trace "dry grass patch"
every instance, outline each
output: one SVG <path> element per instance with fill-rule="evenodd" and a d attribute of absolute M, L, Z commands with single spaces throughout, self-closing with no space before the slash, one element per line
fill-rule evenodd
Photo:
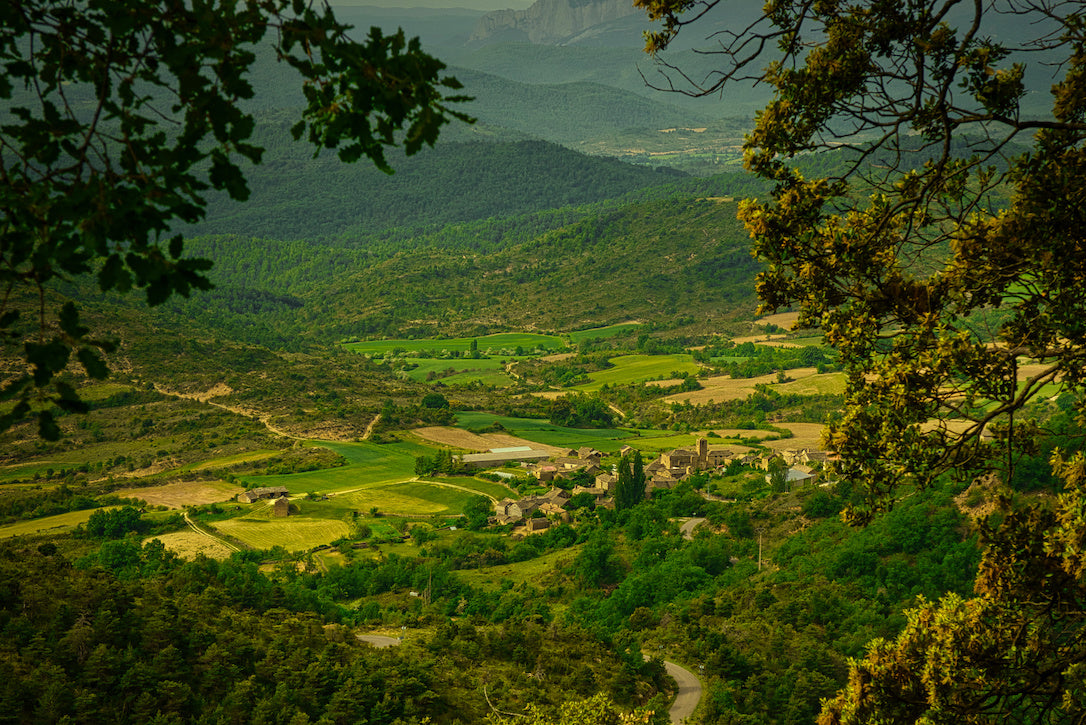
<path fill-rule="evenodd" d="M 187 560 L 194 559 L 201 554 L 214 559 L 224 559 L 230 556 L 232 550 L 220 541 L 202 534 L 190 530 L 186 530 L 159 535 L 152 538 L 161 540 L 166 549 Z"/>
<path fill-rule="evenodd" d="M 755 324 L 762 324 L 764 325 L 773 324 L 784 329 L 792 329 L 798 320 L 800 315 L 797 310 L 792 312 L 785 312 L 768 315 L 757 320 Z"/>
<path fill-rule="evenodd" d="M 769 345 L 776 341 L 786 342 L 786 335 L 781 333 L 771 334 L 762 333 L 751 335 L 743 336 L 732 338 L 732 342 L 739 344 L 749 342 L 759 344 Z"/>
<path fill-rule="evenodd" d="M 223 481 L 184 482 L 180 481 L 158 486 L 122 489 L 115 492 L 119 496 L 141 499 L 154 506 L 165 506 L 172 509 L 179 509 L 187 505 L 201 505 L 225 501 L 244 491 L 243 487 Z"/>
<path fill-rule="evenodd" d="M 538 359 L 545 362 L 559 362 L 576 356 L 577 353 L 556 353 L 550 355 L 542 356 Z"/>
<path fill-rule="evenodd" d="M 674 394 L 664 398 L 664 402 L 688 402 L 695 405 L 732 400 L 744 400 L 756 391 L 756 386 L 764 384 L 778 387 L 776 373 L 757 377 L 744 379 L 734 379 L 728 376 L 711 377 L 700 381 L 703 389 Z M 787 374 L 796 381 L 817 375 L 814 367 L 789 370 Z"/>
<path fill-rule="evenodd" d="M 427 441 L 449 447 L 479 452 L 488 450 L 491 446 L 484 437 L 471 432 L 451 427 L 433 426 L 411 430 L 412 434 Z"/>
<path fill-rule="evenodd" d="M 427 427 L 413 430 L 411 433 L 427 441 L 454 448 L 480 452 L 486 451 L 496 448 L 505 448 L 526 446 L 538 450 L 548 450 L 556 453 L 558 449 L 511 435 L 494 433 L 477 434 L 457 428 L 449 427 Z"/>
<path fill-rule="evenodd" d="M 810 368 L 787 370 L 787 375 L 794 379 L 787 383 L 773 385 L 774 390 L 783 394 L 815 395 L 830 394 L 843 394 L 846 387 L 847 379 L 844 373 L 809 374 Z"/>
<path fill-rule="evenodd" d="M 774 423 L 776 427 L 790 430 L 793 434 L 792 438 L 764 442 L 767 447 L 775 450 L 800 449 L 822 450 L 821 438 L 825 425 L 818 423 Z"/>

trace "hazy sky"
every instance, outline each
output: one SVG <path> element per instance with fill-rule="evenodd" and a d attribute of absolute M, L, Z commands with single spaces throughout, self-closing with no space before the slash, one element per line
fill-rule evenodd
<path fill-rule="evenodd" d="M 372 6 L 389 8 L 402 7 L 461 8 L 486 11 L 511 8 L 518 9 L 526 8 L 532 4 L 534 0 L 329 0 L 333 6 Z"/>

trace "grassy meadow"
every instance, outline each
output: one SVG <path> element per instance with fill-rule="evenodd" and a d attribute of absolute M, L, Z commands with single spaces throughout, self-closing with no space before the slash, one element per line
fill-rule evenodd
<path fill-rule="evenodd" d="M 438 380 L 447 386 L 466 385 L 477 382 L 483 385 L 492 385 L 498 387 L 506 387 L 514 381 L 505 371 L 505 358 L 408 358 L 409 362 L 415 365 L 413 369 L 405 371 L 406 377 L 419 382 Z"/>
<path fill-rule="evenodd" d="M 21 521 L 8 525 L 0 526 L 0 539 L 29 535 L 66 533 L 86 522 L 95 511 L 107 511 L 118 507 L 102 507 L 102 508 L 74 511 L 46 517 Z"/>
<path fill-rule="evenodd" d="M 701 370 L 690 354 L 645 355 L 644 354 L 618 356 L 611 359 L 612 368 L 588 374 L 591 382 L 572 388 L 584 392 L 597 392 L 605 385 L 627 385 L 677 377 L 683 374 L 696 374 Z"/>
<path fill-rule="evenodd" d="M 594 446 L 602 450 L 610 443 L 616 451 L 622 444 L 618 443 L 637 434 L 621 429 L 586 429 L 570 428 L 556 425 L 545 419 L 516 418 L 481 412 L 459 412 L 457 416 L 457 426 L 466 430 L 477 431 L 499 424 L 508 434 L 546 445 L 573 448 L 588 445 Z"/>
<path fill-rule="evenodd" d="M 577 331 L 569 333 L 570 342 L 577 345 L 590 340 L 603 340 L 630 333 L 641 327 L 643 324 L 636 322 L 630 322 L 612 325 L 605 327 Z"/>

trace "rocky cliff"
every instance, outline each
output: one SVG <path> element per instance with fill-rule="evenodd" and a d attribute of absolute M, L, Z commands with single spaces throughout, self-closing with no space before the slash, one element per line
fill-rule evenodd
<path fill-rule="evenodd" d="M 526 10 L 502 10 L 488 13 L 480 19 L 469 41 L 476 44 L 501 40 L 505 41 L 520 40 L 538 44 L 558 44 L 594 26 L 620 19 L 643 11 L 633 7 L 631 0 L 538 0 Z"/>

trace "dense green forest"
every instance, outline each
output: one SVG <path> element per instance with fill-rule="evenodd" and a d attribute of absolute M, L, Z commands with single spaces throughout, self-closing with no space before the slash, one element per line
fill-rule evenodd
<path fill-rule="evenodd" d="M 265 574 L 256 566 L 269 553 L 251 552 L 222 561 L 183 562 L 154 542 L 144 545 L 109 529 L 88 529 L 85 536 L 107 538 L 99 543 L 78 538 L 58 545 L 14 541 L 4 545 L 4 711 L 24 722 L 102 718 L 121 711 L 125 722 L 218 721 L 245 713 L 247 722 L 297 722 L 301 716 L 330 722 L 393 721 L 478 722 L 486 712 L 481 687 L 506 711 L 531 703 L 549 708 L 562 699 L 603 692 L 624 707 L 665 702 L 653 696 L 663 688 L 658 660 L 642 661 L 642 650 L 698 663 L 709 682 L 705 721 L 745 718 L 759 722 L 806 722 L 842 683 L 845 657 L 857 656 L 871 637 L 891 635 L 900 624 L 899 610 L 916 596 L 968 591 L 979 547 L 944 491 L 918 495 L 870 528 L 851 533 L 833 518 L 840 496 L 807 490 L 798 497 L 757 495 L 740 504 L 709 503 L 696 491 L 696 480 L 618 514 L 602 509 L 519 544 L 488 532 L 431 540 L 412 558 L 358 559 L 324 573 L 302 573 L 287 565 Z M 532 560 L 565 551 L 565 562 L 532 584 L 468 585 L 460 573 Z M 408 627 L 410 645 L 376 652 L 354 641 L 351 625 Z M 673 518 L 701 514 L 728 532 L 682 539 Z M 428 590 L 426 601 L 400 594 L 405 587 Z M 776 543 L 758 555 L 761 537 Z"/>
<path fill-rule="evenodd" d="M 437 225 L 540 211 L 604 200 L 681 177 L 678 171 L 630 166 L 611 159 L 589 157 L 541 141 L 446 143 L 423 156 L 394 159 L 395 174 L 389 175 L 371 167 L 343 164 L 328 153 L 314 160 L 289 140 L 289 123 L 277 126 L 263 124 L 266 134 L 258 138 L 268 156 L 258 172 L 249 177 L 252 196 L 243 205 L 224 199 L 212 207 L 207 219 L 190 232 L 236 233 L 285 240 L 365 235 L 395 227 L 426 228 Z M 463 194 L 465 184 L 474 190 L 472 194 Z"/>
<path fill-rule="evenodd" d="M 604 325 L 636 318 L 673 327 L 696 324 L 704 331 L 737 315 L 747 317 L 754 304 L 749 283 L 756 268 L 745 247 L 744 234 L 734 221 L 734 204 L 672 193 L 668 198 L 596 208 L 584 207 L 455 225 L 411 239 L 407 250 L 404 232 L 319 243 L 227 236 L 194 238 L 188 245 L 191 254 L 215 259 L 215 290 L 186 300 L 171 301 L 159 315 L 199 320 L 239 340 L 290 349 L 309 342 L 332 342 L 346 337 L 421 336 L 472 334 L 518 329 L 565 330 Z"/>

